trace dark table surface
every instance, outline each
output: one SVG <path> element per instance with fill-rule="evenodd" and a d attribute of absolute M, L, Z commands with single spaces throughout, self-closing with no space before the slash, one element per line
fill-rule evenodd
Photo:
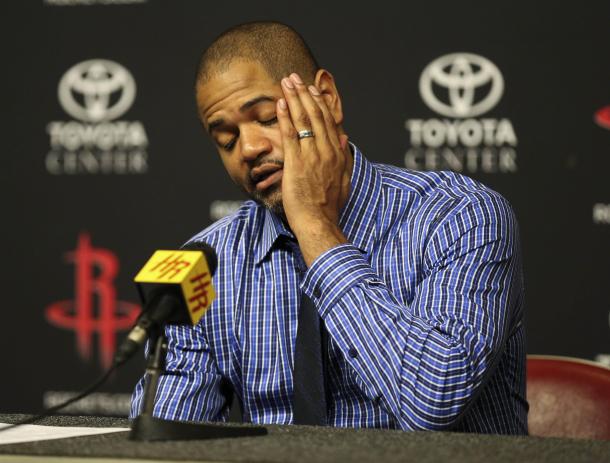
<path fill-rule="evenodd" d="M 23 456 L 90 457 L 117 459 L 144 459 L 156 461 L 273 462 L 393 462 L 415 462 L 419 463 L 438 462 L 486 462 L 556 462 L 610 462 L 610 442 L 557 438 L 519 437 L 438 432 L 407 432 L 390 430 L 268 425 L 268 435 L 259 437 L 189 441 L 155 442 L 136 442 L 128 440 L 128 433 L 124 432 L 0 446 L 0 461 L 11 461 L 9 457 L 19 461 L 26 461 Z M 57 416 L 45 419 L 36 424 L 60 426 L 129 427 L 129 420 L 117 418 Z M 24 415 L 0 415 L 0 423 L 10 423 L 23 419 Z M 27 461 L 38 461 L 35 457 Z"/>

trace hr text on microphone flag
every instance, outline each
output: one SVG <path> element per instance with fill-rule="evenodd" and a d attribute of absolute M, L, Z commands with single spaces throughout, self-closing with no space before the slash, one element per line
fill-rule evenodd
<path fill-rule="evenodd" d="M 202 251 L 172 250 L 157 250 L 136 276 L 134 281 L 140 285 L 144 283 L 179 286 L 185 301 L 193 325 L 197 323 L 210 306 L 216 296 L 212 283 L 212 277 L 208 263 Z"/>

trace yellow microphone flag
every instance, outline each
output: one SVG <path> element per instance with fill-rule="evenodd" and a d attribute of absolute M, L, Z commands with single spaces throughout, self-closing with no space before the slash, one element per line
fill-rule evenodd
<path fill-rule="evenodd" d="M 172 250 L 157 250 L 136 276 L 134 282 L 139 283 L 147 283 L 179 285 L 193 325 L 197 323 L 208 309 L 215 298 L 215 293 L 212 283 L 212 276 L 205 256 L 202 251 Z"/>

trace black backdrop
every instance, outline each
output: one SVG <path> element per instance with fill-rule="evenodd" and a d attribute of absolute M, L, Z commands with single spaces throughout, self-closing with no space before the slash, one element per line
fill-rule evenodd
<path fill-rule="evenodd" d="M 561 7 L 555 2 L 364 2 L 348 7 L 327 2 L 226 2 L 139 0 L 83 0 L 25 1 L 2 1 L 2 170 L 2 349 L 3 369 L 0 411 L 35 411 L 44 403 L 49 406 L 97 377 L 139 302 L 131 279 L 154 249 L 175 246 L 235 207 L 241 199 L 196 118 L 192 87 L 195 67 L 200 52 L 219 32 L 236 23 L 257 19 L 275 19 L 289 23 L 303 34 L 322 65 L 334 74 L 344 101 L 347 133 L 370 160 L 412 167 L 458 170 L 491 186 L 510 200 L 520 220 L 526 281 L 528 352 L 575 356 L 610 363 L 609 327 L 610 149 L 610 2 L 577 2 Z M 125 414 L 129 393 L 142 371 L 142 360 L 130 362 L 101 392 L 71 410 L 77 413 Z M 462 113 L 450 114 L 460 105 L 444 77 L 462 78 L 462 97 L 472 90 L 472 101 L 462 98 Z M 436 79 L 420 80 L 425 69 L 437 69 Z"/>

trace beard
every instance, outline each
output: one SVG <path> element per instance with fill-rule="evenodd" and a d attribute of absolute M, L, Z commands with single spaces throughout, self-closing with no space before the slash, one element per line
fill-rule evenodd
<path fill-rule="evenodd" d="M 281 191 L 281 181 L 269 187 L 266 191 L 260 192 L 256 189 L 252 190 L 252 193 L 246 193 L 248 197 L 277 215 L 282 218 L 285 218 L 285 214 L 283 206 Z"/>
<path fill-rule="evenodd" d="M 285 220 L 286 217 L 283 205 L 281 191 L 281 187 L 283 179 L 262 191 L 256 190 L 256 185 L 251 175 L 247 180 L 247 187 L 241 184 L 240 187 L 246 196 Z M 283 168 L 283 161 L 275 159 L 262 158 L 257 160 L 252 169 L 261 165 L 268 164 L 275 164 Z"/>

